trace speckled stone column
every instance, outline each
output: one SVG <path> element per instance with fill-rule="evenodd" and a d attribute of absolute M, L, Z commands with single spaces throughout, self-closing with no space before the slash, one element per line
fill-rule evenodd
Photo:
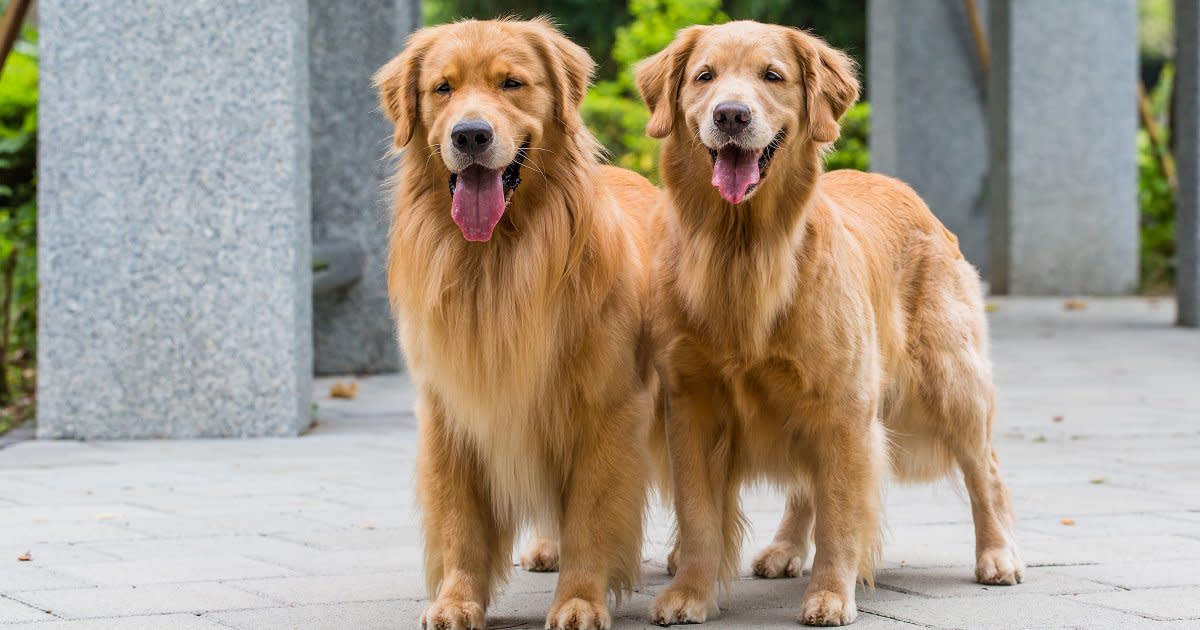
<path fill-rule="evenodd" d="M 986 77 L 982 69 L 963 0 L 930 0 L 902 3 L 895 0 L 870 0 L 868 7 L 868 63 L 871 112 L 871 170 L 902 179 L 916 190 L 948 229 L 956 234 L 965 257 L 985 274 L 988 261 L 988 223 L 985 195 L 988 157 L 984 94 Z M 984 16 L 987 2 L 978 2 Z"/>
<path fill-rule="evenodd" d="M 1138 225 L 1136 153 L 1137 3 L 1126 0 L 993 0 L 989 7 L 989 38 L 992 49 L 992 66 L 988 85 L 989 155 L 990 280 L 993 292 L 1035 295 L 1131 293 L 1137 287 Z"/>
<path fill-rule="evenodd" d="M 348 258 L 356 267 L 357 279 L 348 285 L 314 295 L 314 320 L 315 366 L 317 373 L 352 373 L 394 371 L 402 366 L 387 296 L 385 265 L 388 219 L 388 205 L 382 184 L 393 168 L 391 161 L 381 159 L 390 147 L 392 129 L 379 108 L 377 92 L 370 81 L 374 72 L 401 49 L 405 37 L 420 24 L 419 0 L 309 0 L 312 153 L 313 236 L 317 243 L 336 248 L 352 248 L 360 255 Z"/>
<path fill-rule="evenodd" d="M 1174 118 L 1176 135 L 1175 146 L 1179 180 L 1176 227 L 1176 248 L 1178 263 L 1176 278 L 1178 301 L 1178 323 L 1183 326 L 1200 327 L 1200 0 L 1176 0 L 1176 73 Z"/>
<path fill-rule="evenodd" d="M 312 360 L 308 17 L 306 0 L 41 0 L 40 5 L 41 65 L 39 223 L 40 282 L 38 436 L 45 438 L 126 438 L 296 435 L 310 419 Z"/>

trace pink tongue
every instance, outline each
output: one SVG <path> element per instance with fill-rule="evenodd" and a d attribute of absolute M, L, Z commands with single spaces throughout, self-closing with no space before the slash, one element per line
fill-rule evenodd
<path fill-rule="evenodd" d="M 760 180 L 760 174 L 758 164 L 759 152 L 741 149 L 731 145 L 728 145 L 719 150 L 713 169 L 712 185 L 718 189 L 724 199 L 730 203 L 737 204 L 743 200 L 750 188 Z"/>
<path fill-rule="evenodd" d="M 459 227 L 465 239 L 469 241 L 489 241 L 505 209 L 505 201 L 502 180 L 502 169 L 490 170 L 474 164 L 458 174 L 452 201 L 452 217 Z"/>

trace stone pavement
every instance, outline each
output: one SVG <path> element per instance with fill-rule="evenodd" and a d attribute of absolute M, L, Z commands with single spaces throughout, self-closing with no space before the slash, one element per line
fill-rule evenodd
<path fill-rule="evenodd" d="M 300 439 L 109 442 L 22 442 L 0 449 L 0 630 L 390 629 L 414 627 L 424 605 L 419 537 L 413 507 L 414 423 L 411 387 L 402 376 L 360 379 L 361 393 L 352 401 L 329 399 L 329 379 L 316 383 L 317 426 Z M 860 593 L 858 629 L 949 628 L 1200 628 L 1200 332 L 1170 328 L 1175 306 L 1168 301 L 1090 300 L 1085 310 L 1066 311 L 1062 300 L 993 300 L 994 353 L 1001 396 L 995 438 L 1018 509 L 1020 542 L 1028 564 L 1027 583 L 1013 587 L 985 587 L 972 583 L 972 532 L 965 494 L 953 484 L 890 488 L 888 495 L 890 532 L 876 591 Z M 806 578 L 775 581 L 745 578 L 735 583 L 713 628 L 793 628 Z M 555 576 L 518 573 L 490 611 L 494 628 L 541 628 Z M 670 514 L 656 509 L 645 551 L 646 585 L 621 607 L 617 628 L 643 628 L 648 602 L 666 582 L 663 568 Z M 776 494 L 761 489 L 745 495 L 755 533 L 744 559 L 770 537 L 783 504 Z"/>

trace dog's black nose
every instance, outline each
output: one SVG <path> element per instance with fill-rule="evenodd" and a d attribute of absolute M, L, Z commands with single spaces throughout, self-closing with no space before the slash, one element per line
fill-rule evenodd
<path fill-rule="evenodd" d="M 483 152 L 490 144 L 494 135 L 491 125 L 484 121 L 478 120 L 459 122 L 451 129 L 451 135 L 455 148 L 469 155 L 477 155 Z"/>
<path fill-rule="evenodd" d="M 729 101 L 720 103 L 713 109 L 713 119 L 719 130 L 729 135 L 734 135 L 744 130 L 751 121 L 751 109 L 743 103 Z"/>

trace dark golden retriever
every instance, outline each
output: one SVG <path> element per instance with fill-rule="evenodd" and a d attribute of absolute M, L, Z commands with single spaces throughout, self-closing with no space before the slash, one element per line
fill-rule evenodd
<path fill-rule="evenodd" d="M 775 540 L 753 563 L 760 577 L 797 576 L 815 537 L 812 577 L 801 603 L 802 623 L 840 626 L 856 619 L 855 586 L 859 576 L 869 580 L 880 548 L 881 488 L 889 467 L 904 479 L 929 479 L 962 469 L 970 496 L 977 537 L 976 578 L 986 584 L 1014 584 L 1024 571 L 1013 534 L 1013 514 L 989 439 L 995 401 L 978 273 L 962 258 L 955 240 L 910 188 L 888 177 L 849 171 L 822 174 L 823 153 L 839 134 L 838 120 L 859 95 L 851 60 L 819 39 L 794 29 L 735 21 L 726 25 L 684 29 L 670 46 L 638 67 L 637 84 L 651 111 L 647 134 L 665 139 L 661 166 L 669 207 L 655 264 L 653 319 L 669 406 L 667 431 L 680 533 L 674 582 L 652 603 L 651 618 L 656 623 L 702 622 L 717 611 L 714 584 L 736 572 L 742 528 L 738 489 L 748 481 L 765 479 L 789 490 L 788 509 Z"/>
<path fill-rule="evenodd" d="M 642 521 L 650 467 L 647 457 L 653 379 L 645 320 L 649 296 L 648 214 L 657 190 L 639 175 L 599 164 L 597 143 L 584 127 L 578 111 L 594 64 L 585 51 L 542 21 L 471 21 L 423 29 L 375 76 L 384 108 L 395 125 L 395 147 L 406 147 L 397 179 L 390 245 L 389 285 L 405 353 L 419 394 L 418 493 L 424 519 L 427 582 L 432 602 L 421 619 L 426 628 L 483 629 L 488 602 L 507 575 L 515 533 L 526 521 L 539 523 L 539 534 L 561 540 L 537 540 L 525 558 L 529 567 L 560 570 L 557 590 L 545 624 L 547 628 L 609 628 L 607 594 L 628 591 L 639 576 Z"/>

